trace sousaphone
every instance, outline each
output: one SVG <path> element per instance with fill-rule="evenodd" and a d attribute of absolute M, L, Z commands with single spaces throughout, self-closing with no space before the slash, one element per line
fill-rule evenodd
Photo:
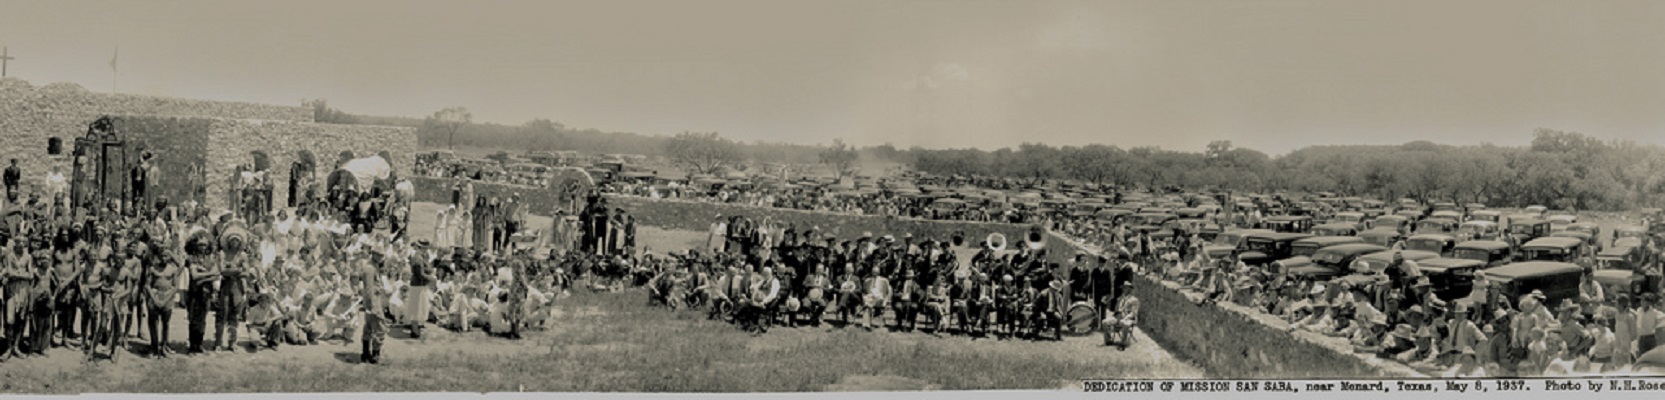
<path fill-rule="evenodd" d="M 1038 225 L 1029 231 L 1025 238 L 1027 249 L 1034 251 L 1039 251 L 1045 249 L 1044 234 L 1042 230 Z"/>
<path fill-rule="evenodd" d="M 964 245 L 964 231 L 955 231 L 951 237 L 951 244 L 955 247 L 960 247 Z"/>
<path fill-rule="evenodd" d="M 1003 234 L 996 232 L 987 236 L 985 240 L 985 244 L 989 250 L 997 252 L 1003 251 L 1007 246 L 1007 239 Z"/>

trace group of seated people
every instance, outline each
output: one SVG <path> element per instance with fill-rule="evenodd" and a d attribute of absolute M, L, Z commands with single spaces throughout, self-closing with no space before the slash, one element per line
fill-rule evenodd
<path fill-rule="evenodd" d="M 726 240 L 714 251 L 691 250 L 646 262 L 642 267 L 652 302 L 675 309 L 703 309 L 709 318 L 732 322 L 743 329 L 760 334 L 775 326 L 831 325 L 835 327 L 886 328 L 893 331 L 923 331 L 935 335 L 951 334 L 997 338 L 1060 339 L 1069 308 L 1076 303 L 1092 304 L 1090 319 L 1107 318 L 1107 325 L 1125 327 L 1136 319 L 1138 303 L 1127 294 L 1133 284 L 1125 279 L 1112 282 L 1112 269 L 1133 267 L 1124 256 L 1118 265 L 1103 257 L 1095 266 L 1087 257 L 1077 257 L 1070 267 L 1081 273 L 1070 273 L 1060 264 L 1047 261 L 1044 250 L 1027 248 L 1001 252 L 984 247 L 967 263 L 958 262 L 955 246 L 946 241 L 904 239 L 866 235 L 853 241 L 822 238 L 811 231 L 766 247 Z"/>

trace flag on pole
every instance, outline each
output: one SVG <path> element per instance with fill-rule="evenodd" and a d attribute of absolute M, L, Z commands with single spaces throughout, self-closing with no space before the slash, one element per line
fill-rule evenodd
<path fill-rule="evenodd" d="M 119 56 L 119 46 L 115 51 L 109 64 L 113 71 L 117 69 L 117 60 Z"/>

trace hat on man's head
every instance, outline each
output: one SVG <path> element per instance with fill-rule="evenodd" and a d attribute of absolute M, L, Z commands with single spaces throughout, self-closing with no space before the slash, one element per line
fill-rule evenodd
<path fill-rule="evenodd" d="M 1541 300 L 1543 299 L 1547 299 L 1547 297 L 1542 291 L 1538 289 L 1533 289 L 1527 296 L 1536 298 Z"/>

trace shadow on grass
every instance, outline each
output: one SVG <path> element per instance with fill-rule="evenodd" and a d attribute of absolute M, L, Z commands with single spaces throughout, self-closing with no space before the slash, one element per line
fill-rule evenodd
<path fill-rule="evenodd" d="M 342 363 L 355 365 L 358 364 L 362 364 L 361 353 L 359 352 L 352 352 L 334 352 L 333 357 Z"/>

